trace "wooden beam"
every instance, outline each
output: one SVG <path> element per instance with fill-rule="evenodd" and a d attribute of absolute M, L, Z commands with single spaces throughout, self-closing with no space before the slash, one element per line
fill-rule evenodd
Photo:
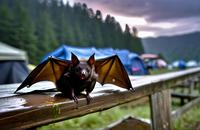
<path fill-rule="evenodd" d="M 191 101 L 183 106 L 172 112 L 171 116 L 173 121 L 180 117 L 181 117 L 182 113 L 183 114 L 195 106 L 199 105 L 200 101 L 200 97 L 198 98 L 197 98 Z"/>
<path fill-rule="evenodd" d="M 180 98 L 187 99 L 191 100 L 196 98 L 200 96 L 197 95 L 191 94 L 177 93 L 173 93 L 175 92 L 171 93 L 171 96 L 175 98 Z"/>

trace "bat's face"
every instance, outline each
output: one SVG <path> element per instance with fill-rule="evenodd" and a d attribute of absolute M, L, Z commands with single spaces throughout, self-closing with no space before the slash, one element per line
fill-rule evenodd
<path fill-rule="evenodd" d="M 95 59 L 94 60 L 94 55 L 91 56 L 88 60 L 89 61 L 84 61 L 80 62 L 77 57 L 73 54 L 72 53 L 72 58 L 73 72 L 72 72 L 75 77 L 81 80 L 88 80 L 91 76 L 92 71 L 93 71 L 92 67 L 94 67 L 94 63 Z"/>
<path fill-rule="evenodd" d="M 86 80 L 90 77 L 92 69 L 91 68 L 86 62 L 81 62 L 76 66 L 74 68 L 74 75 L 80 79 L 81 80 Z"/>

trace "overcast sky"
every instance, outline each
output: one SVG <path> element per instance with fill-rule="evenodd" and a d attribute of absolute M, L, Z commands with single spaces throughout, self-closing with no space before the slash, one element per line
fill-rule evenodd
<path fill-rule="evenodd" d="M 76 2 L 86 3 L 90 9 L 91 8 L 94 10 L 100 9 L 104 16 L 105 17 L 108 13 L 115 17 L 117 21 L 121 24 L 123 29 L 126 22 L 130 27 L 134 26 L 138 28 L 139 32 L 139 36 L 143 37 L 152 36 L 157 37 L 155 36 L 171 35 L 187 33 L 196 31 L 200 31 L 200 0 L 69 0 L 70 4 Z"/>

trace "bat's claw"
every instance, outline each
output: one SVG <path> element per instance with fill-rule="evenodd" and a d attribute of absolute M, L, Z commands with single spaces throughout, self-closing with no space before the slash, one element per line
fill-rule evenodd
<path fill-rule="evenodd" d="M 135 92 L 135 88 L 130 87 L 132 88 L 128 89 L 132 92 Z"/>
<path fill-rule="evenodd" d="M 72 96 L 72 98 L 77 105 L 78 103 L 78 98 L 76 96 Z"/>
<path fill-rule="evenodd" d="M 93 99 L 89 96 L 91 95 L 87 95 L 86 94 L 87 104 L 90 104 L 90 101 Z"/>
<path fill-rule="evenodd" d="M 70 73 L 68 72 L 63 75 L 69 78 L 70 77 Z"/>

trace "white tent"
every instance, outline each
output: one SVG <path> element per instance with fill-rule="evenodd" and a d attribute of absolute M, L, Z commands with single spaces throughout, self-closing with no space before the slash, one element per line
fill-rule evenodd
<path fill-rule="evenodd" d="M 26 77 L 28 74 L 27 61 L 27 57 L 26 52 L 21 50 L 7 45 L 1 42 L 0 43 L 0 74 L 1 72 L 0 79 L 0 84 L 18 83 L 22 82 Z"/>
<path fill-rule="evenodd" d="M 27 61 L 27 59 L 26 52 L 16 48 L 12 47 L 1 42 L 0 43 L 0 61 L 5 60 L 20 60 Z"/>

